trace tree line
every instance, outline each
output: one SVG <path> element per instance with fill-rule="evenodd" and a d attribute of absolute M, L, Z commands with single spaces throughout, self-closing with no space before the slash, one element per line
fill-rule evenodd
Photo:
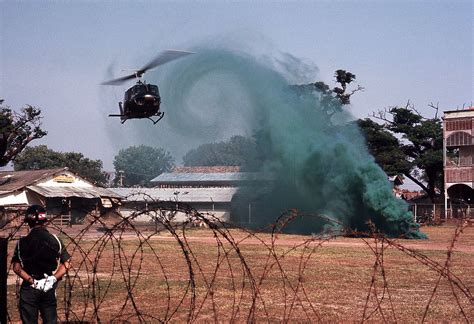
<path fill-rule="evenodd" d="M 371 116 L 354 121 L 365 137 L 369 151 L 374 157 L 376 162 L 389 176 L 402 175 L 416 183 L 433 199 L 438 192 L 443 192 L 443 154 L 442 121 L 438 114 L 438 107 L 433 105 L 433 116 L 427 117 L 418 112 L 414 105 L 408 103 L 402 106 L 396 106 L 374 112 Z M 102 161 L 89 159 L 81 153 L 73 152 L 57 152 L 44 145 L 32 147 L 26 146 L 32 141 L 46 136 L 47 132 L 41 128 L 41 110 L 33 106 L 26 106 L 17 113 L 0 101 L 0 166 L 5 166 L 12 160 L 14 170 L 22 170 L 67 167 L 73 172 L 99 185 L 106 185 L 110 182 L 109 175 L 103 171 Z M 183 166 L 241 166 L 245 168 L 258 168 L 262 153 L 265 149 L 265 133 L 259 131 L 248 137 L 236 135 L 225 141 L 204 144 L 187 152 L 183 157 Z M 115 178 L 114 185 L 131 186 L 150 186 L 150 180 L 162 173 L 170 171 L 175 165 L 174 157 L 164 149 L 141 145 L 120 150 L 114 159 Z M 341 110 L 350 103 L 351 96 L 364 88 L 354 85 L 357 76 L 344 70 L 336 70 L 335 75 L 336 86 L 332 88 L 323 82 L 293 86 L 295 91 L 311 91 L 315 93 L 326 108 L 327 114 L 331 115 Z"/>

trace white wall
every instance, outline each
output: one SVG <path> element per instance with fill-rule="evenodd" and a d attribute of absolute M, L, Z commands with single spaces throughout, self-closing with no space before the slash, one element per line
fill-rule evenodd
<path fill-rule="evenodd" d="M 26 195 L 25 191 L 20 191 L 22 192 L 15 192 L 15 193 L 0 197 L 0 206 L 11 205 L 23 205 L 21 204 L 27 205 L 28 203 L 27 195 Z"/>
<path fill-rule="evenodd" d="M 133 222 L 153 223 L 153 218 L 156 217 L 160 218 L 163 217 L 171 217 L 171 214 L 166 214 L 163 216 L 151 211 L 148 213 L 144 213 L 137 216 L 133 218 Z M 230 211 L 199 211 L 197 212 L 202 212 L 204 217 L 207 215 L 212 215 L 214 216 L 209 218 L 212 222 L 213 217 L 216 217 L 219 221 L 228 222 L 230 218 Z M 190 216 L 182 212 L 178 212 L 173 218 L 172 221 L 178 223 L 187 221 Z M 131 217 L 136 210 L 135 209 L 131 209 L 120 207 L 120 214 L 124 217 Z"/>
<path fill-rule="evenodd" d="M 90 188 L 94 186 L 90 183 L 76 176 L 72 173 L 68 171 L 65 171 L 50 177 L 49 177 L 36 184 L 36 185 L 40 186 L 63 187 L 80 187 L 84 188 L 85 187 Z M 59 177 L 60 177 L 63 175 L 68 178 L 72 182 L 58 182 Z"/>

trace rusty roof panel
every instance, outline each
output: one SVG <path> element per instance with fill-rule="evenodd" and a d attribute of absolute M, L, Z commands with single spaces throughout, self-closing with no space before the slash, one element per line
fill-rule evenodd
<path fill-rule="evenodd" d="M 10 192 L 12 191 L 19 190 L 40 180 L 44 178 L 66 170 L 68 168 L 58 168 L 54 169 L 31 170 L 17 171 L 0 171 L 0 191 Z"/>
<path fill-rule="evenodd" d="M 33 191 L 45 197 L 70 197 L 93 198 L 99 198 L 103 197 L 114 198 L 121 198 L 120 195 L 108 189 L 97 187 L 56 187 L 34 186 L 27 186 L 28 189 Z"/>
<path fill-rule="evenodd" d="M 175 173 L 231 173 L 240 172 L 240 166 L 195 166 L 193 167 L 175 167 L 172 172 Z"/>
<path fill-rule="evenodd" d="M 228 183 L 238 183 L 256 181 L 270 181 L 275 178 L 270 174 L 257 172 L 229 172 L 225 173 L 163 173 L 150 181 L 158 184 L 187 183 L 219 183 L 223 182 Z"/>
<path fill-rule="evenodd" d="M 123 201 L 177 201 L 185 203 L 207 202 L 224 203 L 230 203 L 234 195 L 238 190 L 238 188 L 232 188 L 226 187 L 228 188 L 111 188 L 109 189 L 124 197 Z"/>

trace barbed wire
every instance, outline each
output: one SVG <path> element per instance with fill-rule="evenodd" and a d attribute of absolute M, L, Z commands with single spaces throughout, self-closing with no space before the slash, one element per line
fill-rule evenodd
<path fill-rule="evenodd" d="M 367 270 L 370 278 L 365 296 L 359 302 L 359 314 L 351 314 L 350 320 L 394 322 L 402 321 L 404 315 L 395 304 L 395 296 L 399 297 L 387 273 L 386 256 L 389 251 L 398 251 L 436 275 L 429 296 L 419 302 L 421 311 L 418 320 L 422 322 L 434 319 L 429 317 L 437 296 L 444 284 L 450 286 L 442 291 L 444 295 L 449 291 L 449 300 L 457 310 L 453 318 L 472 323 L 474 301 L 472 293 L 472 280 L 467 283 L 453 266 L 453 255 L 457 243 L 469 224 L 462 219 L 458 222 L 444 259 L 440 260 L 405 245 L 397 239 L 387 237 L 372 224 L 370 232 L 364 233 L 345 228 L 339 221 L 324 215 L 303 214 L 294 209 L 284 212 L 274 223 L 259 231 L 251 230 L 228 223 L 211 213 L 203 213 L 178 201 L 154 201 L 149 196 L 146 208 L 133 210 L 129 215 L 89 213 L 80 225 L 65 227 L 55 225 L 53 217 L 48 227 L 60 235 L 72 257 L 72 267 L 58 288 L 58 312 L 61 322 L 89 322 L 120 321 L 138 322 L 255 321 L 327 321 L 327 316 L 321 309 L 325 296 L 318 296 L 317 283 L 309 281 L 318 263 L 318 253 L 337 237 L 344 235 L 358 238 L 374 260 Z M 281 236 L 292 222 L 306 219 L 317 219 L 329 225 L 323 232 L 309 236 L 303 236 L 289 244 L 281 242 Z M 3 235 L 13 242 L 28 232 L 22 221 L 22 210 L 12 209 L 0 225 Z M 8 321 L 18 321 L 19 280 L 9 268 L 9 279 L 16 278 L 15 285 L 8 285 Z M 201 238 L 195 226 L 207 228 Z M 322 272 L 317 281 L 324 284 L 325 276 Z"/>

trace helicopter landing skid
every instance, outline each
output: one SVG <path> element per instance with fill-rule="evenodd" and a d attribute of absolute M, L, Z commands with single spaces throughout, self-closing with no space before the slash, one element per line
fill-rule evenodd
<path fill-rule="evenodd" d="M 121 123 L 123 124 L 129 119 L 131 119 L 132 118 L 128 118 L 126 115 L 116 114 L 109 114 L 109 117 L 120 117 L 121 119 Z M 146 118 L 153 122 L 154 125 L 158 123 L 164 116 L 164 112 L 163 112 L 158 115 L 155 116 L 158 116 L 158 119 L 155 120 L 150 117 L 143 117 L 141 118 Z"/>
<path fill-rule="evenodd" d="M 152 121 L 155 126 L 164 116 L 164 112 L 162 112 L 156 115 L 157 117 L 158 115 L 158 119 L 156 120 L 154 120 L 150 117 L 147 118 Z"/>
<path fill-rule="evenodd" d="M 107 116 L 112 117 L 120 117 L 121 119 L 121 123 L 123 124 L 128 118 L 127 119 L 125 115 L 117 114 L 110 114 Z"/>

